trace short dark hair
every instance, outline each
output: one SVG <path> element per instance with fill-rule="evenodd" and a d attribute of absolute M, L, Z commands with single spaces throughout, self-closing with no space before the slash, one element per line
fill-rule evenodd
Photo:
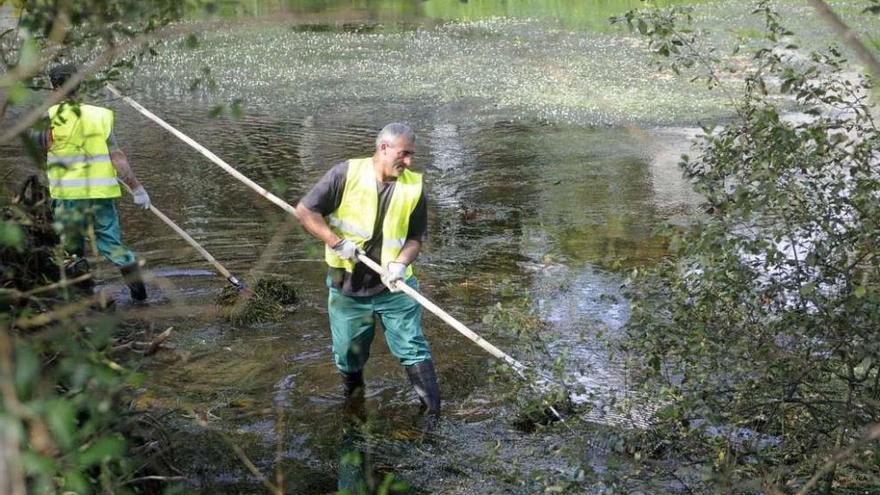
<path fill-rule="evenodd" d="M 72 76 L 77 73 L 77 67 L 73 64 L 60 64 L 51 68 L 49 72 L 49 76 L 53 89 L 58 89 Z"/>

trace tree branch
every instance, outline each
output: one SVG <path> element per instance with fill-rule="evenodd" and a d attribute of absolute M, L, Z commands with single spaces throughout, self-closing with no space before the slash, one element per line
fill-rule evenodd
<path fill-rule="evenodd" d="M 807 0 L 810 5 L 812 5 L 819 15 L 851 49 L 855 51 L 856 55 L 867 67 L 874 77 L 880 78 L 880 62 L 861 40 L 858 34 L 843 21 L 830 7 L 824 0 Z"/>

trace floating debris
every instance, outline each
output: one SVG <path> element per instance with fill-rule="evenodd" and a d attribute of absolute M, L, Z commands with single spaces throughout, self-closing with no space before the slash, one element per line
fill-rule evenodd
<path fill-rule="evenodd" d="M 217 302 L 221 307 L 224 318 L 237 325 L 245 325 L 278 320 L 282 317 L 288 307 L 297 303 L 298 299 L 295 287 L 288 283 L 277 278 L 260 279 L 251 289 L 240 290 L 232 286 L 224 288 L 218 298 Z"/>
<path fill-rule="evenodd" d="M 574 405 L 565 387 L 556 387 L 538 397 L 532 397 L 523 405 L 514 421 L 514 427 L 521 431 L 530 433 L 536 431 L 539 426 L 546 426 L 560 420 L 557 413 L 563 417 L 574 412 Z"/>

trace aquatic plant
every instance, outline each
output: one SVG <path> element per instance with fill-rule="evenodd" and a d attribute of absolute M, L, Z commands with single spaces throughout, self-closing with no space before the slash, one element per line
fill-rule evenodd
<path fill-rule="evenodd" d="M 237 325 L 246 325 L 277 320 L 281 318 L 285 312 L 285 307 L 298 302 L 295 286 L 276 278 L 269 278 L 261 279 L 250 289 L 243 291 L 237 288 L 228 286 L 223 289 L 217 299 L 217 303 L 222 306 L 221 312 L 224 318 Z"/>

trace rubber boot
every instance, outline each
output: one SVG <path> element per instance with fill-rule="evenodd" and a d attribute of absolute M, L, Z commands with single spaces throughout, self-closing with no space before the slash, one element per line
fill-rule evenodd
<path fill-rule="evenodd" d="M 136 262 L 121 267 L 119 268 L 130 291 L 132 300 L 136 302 L 142 302 L 146 300 L 147 294 L 145 286 L 142 277 L 139 264 Z"/>
<path fill-rule="evenodd" d="M 88 261 L 84 258 L 74 256 L 65 262 L 64 268 L 65 276 L 68 280 L 80 277 L 91 272 Z M 78 295 L 85 296 L 92 296 L 96 284 L 94 278 L 90 277 L 73 285 L 73 287 Z"/>
<path fill-rule="evenodd" d="M 349 420 L 354 420 L 358 419 L 363 422 L 365 415 L 365 387 L 363 375 L 363 371 L 352 373 L 341 372 L 343 383 L 343 392 L 345 399 L 343 407 L 343 411 Z"/>
<path fill-rule="evenodd" d="M 436 416 L 440 414 L 440 397 L 439 388 L 435 371 L 432 360 L 426 360 L 406 367 L 406 371 L 415 390 L 418 395 L 423 406 L 427 411 L 428 414 Z"/>
<path fill-rule="evenodd" d="M 349 398 L 357 396 L 363 396 L 365 386 L 363 372 L 362 370 L 354 373 L 341 372 L 343 383 L 343 392 L 345 397 Z"/>

